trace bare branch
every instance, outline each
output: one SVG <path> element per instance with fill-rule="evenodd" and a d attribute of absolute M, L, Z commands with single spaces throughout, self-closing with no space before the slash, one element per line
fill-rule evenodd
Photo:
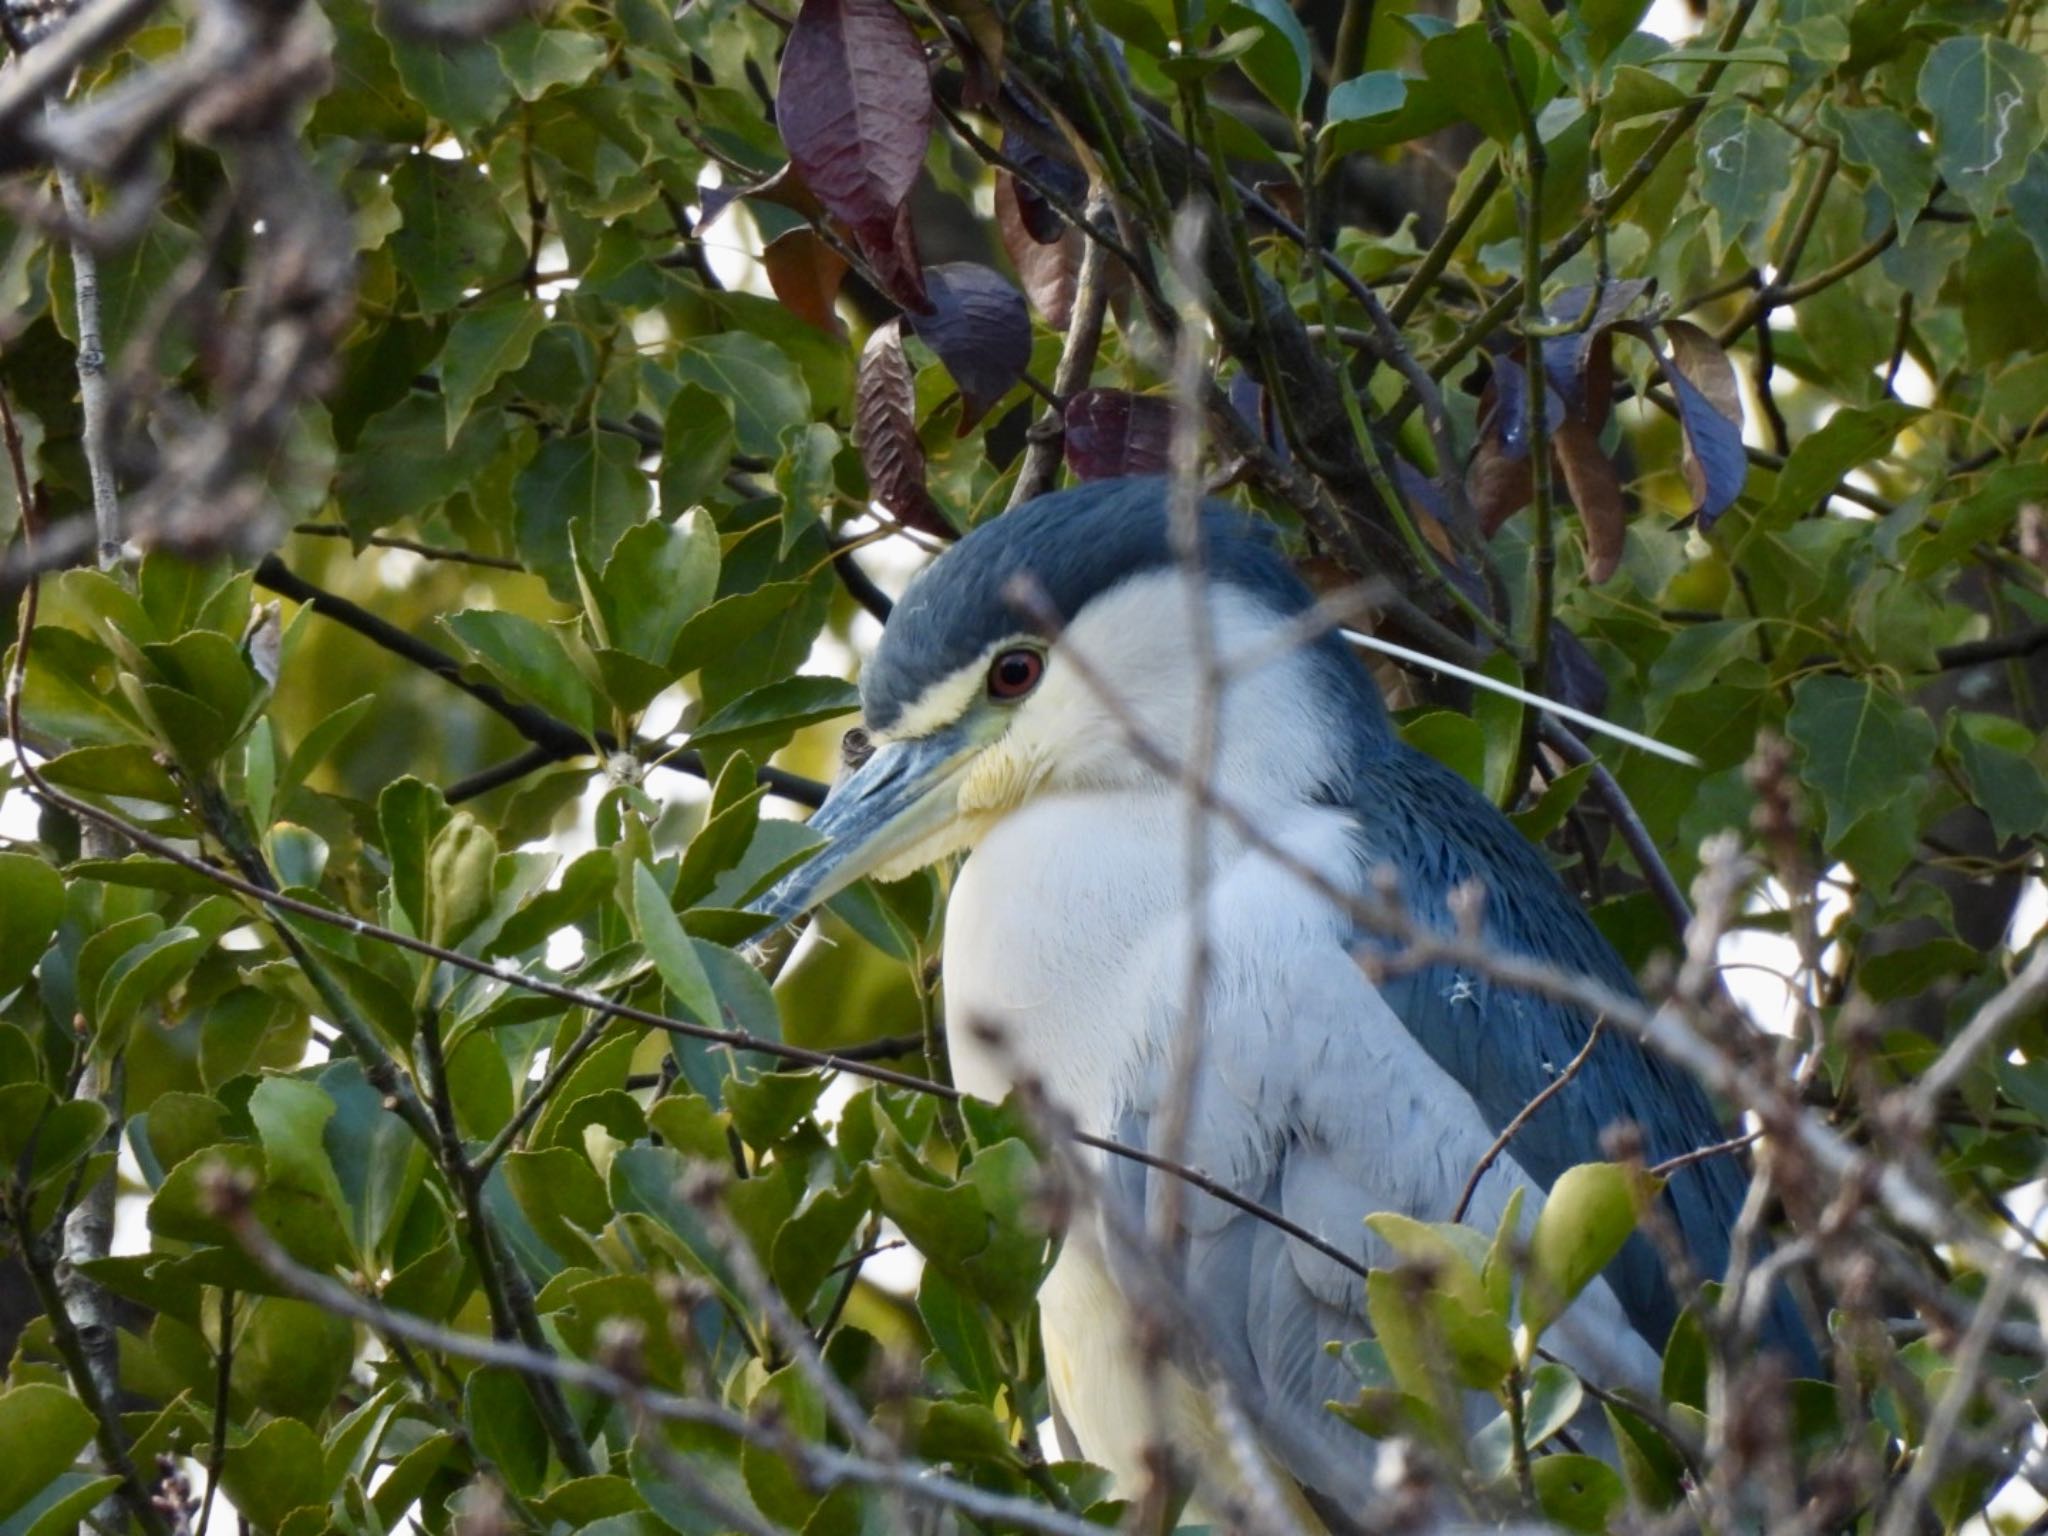
<path fill-rule="evenodd" d="M 1606 1022 L 1604 1015 L 1596 1018 L 1584 1043 L 1565 1068 L 1526 1103 L 1500 1132 L 1471 1170 L 1449 1219 L 1452 1224 L 1462 1223 L 1482 1178 L 1535 1115 L 1570 1083 L 1589 1058 L 1604 1030 Z"/>

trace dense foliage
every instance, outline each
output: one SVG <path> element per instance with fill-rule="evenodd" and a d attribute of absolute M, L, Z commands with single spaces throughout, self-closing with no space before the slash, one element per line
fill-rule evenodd
<path fill-rule="evenodd" d="M 1655 736 L 1696 764 L 1547 725 L 1515 702 L 1388 670 L 1405 734 L 1517 812 L 1666 1009 L 1607 1026 L 1675 1029 L 1720 1092 L 1767 1128 L 1758 1205 L 1830 1342 L 1831 1382 L 1788 1384 L 1753 1359 L 1738 1287 L 1700 1292 L 1669 1346 L 1660 1403 L 1604 1402 L 1605 1459 L 1569 1429 L 1593 1387 L 1532 1353 L 1545 1322 L 1635 1224 L 1645 1173 L 1622 1162 L 1576 1170 L 1527 1245 L 1455 1226 L 1379 1218 L 1407 1268 L 1375 1272 L 1352 1423 L 1411 1448 L 1379 1520 L 1456 1507 L 1595 1530 L 1660 1520 L 1954 1529 L 2010 1483 L 2039 1424 L 2044 1243 L 2026 1226 L 2048 1137 L 2048 984 L 2022 909 L 2048 834 L 2041 708 L 2048 643 L 2048 358 L 2048 81 L 2030 0 L 1717 0 L 1696 38 L 1652 36 L 1640 0 L 1317 6 L 1274 0 L 804 0 L 503 4 L 90 0 L 75 14 L 11 3 L 0 91 L 0 394 L 7 406 L 0 582 L 14 629 L 0 878 L 0 1237 L 17 1330 L 0 1399 L 0 1536 L 102 1527 L 325 1530 L 1070 1531 L 1120 1519 L 1104 1477 L 1051 1451 L 1032 1297 L 1081 1187 L 1045 1113 L 938 1095 L 942 873 L 836 898 L 816 942 L 751 950 L 746 901 L 809 846 L 795 813 L 829 777 L 880 591 L 952 535 L 1061 480 L 1157 469 L 1198 429 L 1201 475 L 1276 522 L 1324 589 L 1370 577 L 1373 628 Z M 1761 1035 L 1714 986 L 1724 935 L 1786 971 Z M 1456 1388 L 1493 1391 L 1502 1416 L 1468 1437 Z M 104 1198 L 116 1177 L 133 1231 L 108 1251 Z M 1682 891 L 1706 870 L 1689 951 Z"/>

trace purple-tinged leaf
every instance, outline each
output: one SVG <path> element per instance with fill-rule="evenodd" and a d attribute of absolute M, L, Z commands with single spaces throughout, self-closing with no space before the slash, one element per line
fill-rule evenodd
<path fill-rule="evenodd" d="M 1005 249 L 1032 304 L 1054 330 L 1065 331 L 1070 322 L 1082 253 L 1083 237 L 1079 230 L 1061 225 L 1058 238 L 1050 243 L 1041 242 L 1032 228 L 1021 198 L 1022 188 L 1008 172 L 998 170 L 995 183 L 995 207 L 998 230 Z"/>
<path fill-rule="evenodd" d="M 867 263 L 869 271 L 885 295 L 907 310 L 922 313 L 931 308 L 907 203 L 886 230 L 873 234 L 858 227 L 849 229 L 855 244 Z"/>
<path fill-rule="evenodd" d="M 1548 686 L 1543 690 L 1550 699 L 1598 716 L 1604 713 L 1608 697 L 1607 680 L 1596 659 L 1577 635 L 1558 620 L 1552 620 Z M 1491 598 L 1483 579 L 1468 568 L 1447 558 L 1438 567 L 1446 582 L 1460 590 L 1483 611 L 1491 610 Z M 1410 472 L 1424 487 L 1432 484 L 1410 467 Z M 1405 492 L 1411 489 L 1411 481 L 1396 473 Z"/>
<path fill-rule="evenodd" d="M 891 0 L 805 0 L 784 49 L 776 100 L 777 123 L 799 174 L 826 209 L 849 226 L 865 246 L 895 246 L 898 217 L 922 167 L 930 138 L 933 100 L 923 49 L 909 21 Z"/>
<path fill-rule="evenodd" d="M 959 430 L 962 436 L 1019 381 L 1029 364 L 1031 351 L 1030 319 L 1022 294 L 997 272 L 977 263 L 948 263 L 931 267 L 924 274 L 930 312 L 909 317 L 910 329 L 936 353 L 960 388 L 963 404 Z"/>
<path fill-rule="evenodd" d="M 1530 450 L 1528 380 L 1526 371 L 1518 359 L 1505 353 L 1493 356 L 1494 422 L 1502 453 L 1511 461 L 1525 460 Z M 1565 418 L 1566 402 L 1555 389 L 1545 389 L 1542 401 L 1546 434 L 1554 433 Z"/>
<path fill-rule="evenodd" d="M 1545 339 L 1542 346 L 1547 378 L 1566 404 L 1570 414 L 1584 418 L 1598 432 L 1611 412 L 1613 328 L 1623 324 L 1636 304 L 1655 292 L 1655 279 L 1634 279 L 1608 283 L 1588 312 L 1594 290 L 1582 284 L 1555 295 L 1545 311 L 1552 322 L 1577 327 L 1568 334 Z"/>
<path fill-rule="evenodd" d="M 916 426 L 914 378 L 903 348 L 900 319 L 892 319 L 872 332 L 859 358 L 855 394 L 855 417 L 852 436 L 868 478 L 871 498 L 907 525 L 950 537 L 954 534 L 931 500 L 926 485 L 926 463 Z"/>
<path fill-rule="evenodd" d="M 1560 621 L 1552 621 L 1547 694 L 1555 701 L 1594 715 L 1604 715 L 1609 693 L 1607 678 L 1598 661 L 1580 638 Z"/>
<path fill-rule="evenodd" d="M 1676 397 L 1685 444 L 1684 470 L 1701 529 L 1709 528 L 1741 493 L 1747 478 L 1748 462 L 1742 438 L 1742 409 L 1734 371 L 1723 350 L 1708 333 L 1684 321 L 1668 321 L 1663 328 L 1672 348 L 1670 357 L 1659 354 L 1659 364 Z"/>
<path fill-rule="evenodd" d="M 1282 464 L 1291 463 L 1291 450 L 1271 396 L 1251 373 L 1240 369 L 1227 388 L 1227 400 L 1254 430 L 1269 452 Z"/>
<path fill-rule="evenodd" d="M 1001 151 L 1023 170 L 1018 196 L 1036 239 L 1050 244 L 1065 221 L 1036 189 L 1041 185 L 1076 208 L 1084 203 L 1088 189 L 1086 172 L 1058 150 L 1063 142 L 1058 128 L 1026 96 L 1012 91 L 1002 98 L 1007 122 L 1001 143 Z"/>
<path fill-rule="evenodd" d="M 1174 408 L 1163 396 L 1142 396 L 1115 389 L 1089 389 L 1077 393 L 1068 400 L 1063 416 L 1065 454 L 1070 467 L 1082 481 L 1165 472 L 1169 463 Z"/>
<path fill-rule="evenodd" d="M 1403 499 L 1412 511 L 1419 511 L 1441 526 L 1448 527 L 1450 514 L 1447 501 L 1437 483 L 1409 460 L 1396 456 L 1394 463 L 1394 482 Z"/>

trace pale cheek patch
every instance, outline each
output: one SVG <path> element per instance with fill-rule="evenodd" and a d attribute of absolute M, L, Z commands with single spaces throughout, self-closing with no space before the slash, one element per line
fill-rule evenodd
<path fill-rule="evenodd" d="M 1015 807 L 1025 799 L 1041 776 L 1037 759 L 1013 750 L 1008 741 L 997 741 L 976 757 L 960 789 L 959 805 L 962 816 L 999 815 Z"/>

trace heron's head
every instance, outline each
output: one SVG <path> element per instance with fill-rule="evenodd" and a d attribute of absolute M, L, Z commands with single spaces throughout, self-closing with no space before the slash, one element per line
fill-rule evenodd
<path fill-rule="evenodd" d="M 760 909 L 785 921 L 867 875 L 893 880 L 975 844 L 988 829 L 1036 796 L 1174 782 L 1139 742 L 1178 765 L 1193 748 L 1209 668 L 1194 636 L 1187 569 L 1173 550 L 1164 480 L 1103 481 L 1040 498 L 975 530 L 919 573 L 895 608 L 861 680 L 864 725 L 848 737 L 847 768 L 810 824 L 828 841 L 762 899 Z M 1213 501 L 1202 508 L 1201 569 L 1215 656 L 1230 670 L 1214 737 L 1216 782 L 1253 784 L 1273 772 L 1318 785 L 1349 770 L 1346 752 L 1387 730 L 1377 691 L 1333 634 L 1291 650 L 1274 639 L 1312 600 L 1262 525 Z"/>

